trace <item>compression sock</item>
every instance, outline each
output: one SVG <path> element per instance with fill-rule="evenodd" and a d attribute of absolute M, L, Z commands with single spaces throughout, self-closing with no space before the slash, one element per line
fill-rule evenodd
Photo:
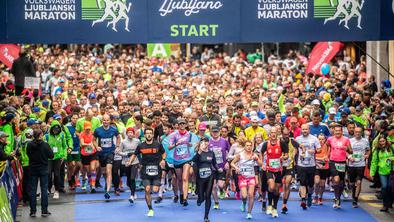
<path fill-rule="evenodd" d="M 271 206 L 272 206 L 273 202 L 273 193 L 272 192 L 268 192 L 268 205 Z"/>

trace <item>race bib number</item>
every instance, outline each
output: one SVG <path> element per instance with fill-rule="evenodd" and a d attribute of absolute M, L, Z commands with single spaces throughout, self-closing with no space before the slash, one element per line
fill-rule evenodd
<path fill-rule="evenodd" d="M 203 168 L 199 169 L 199 174 L 200 178 L 209 178 L 207 177 L 211 176 L 212 173 L 211 168 L 207 167 L 205 168 Z"/>
<path fill-rule="evenodd" d="M 246 177 L 253 177 L 255 172 L 254 173 L 254 169 L 250 167 L 245 166 L 241 166 L 240 170 L 240 174 Z"/>
<path fill-rule="evenodd" d="M 280 158 L 276 158 L 278 159 L 269 159 L 269 167 L 273 169 L 280 169 L 281 165 Z"/>
<path fill-rule="evenodd" d="M 190 153 L 189 148 L 186 144 L 181 144 L 183 145 L 180 145 L 175 148 L 174 155 L 174 159 L 179 160 L 181 160 L 186 159 L 190 157 Z"/>
<path fill-rule="evenodd" d="M 71 154 L 78 154 L 80 152 L 76 151 L 72 151 Z"/>
<path fill-rule="evenodd" d="M 158 166 L 154 165 L 147 165 L 145 169 L 146 175 L 151 176 L 157 176 L 159 174 L 159 170 Z"/>
<path fill-rule="evenodd" d="M 53 147 L 53 153 L 57 153 L 58 152 L 58 148 L 57 147 Z"/>
<path fill-rule="evenodd" d="M 346 164 L 344 163 L 335 163 L 336 170 L 339 172 L 345 172 L 346 168 Z"/>
<path fill-rule="evenodd" d="M 213 151 L 214 152 L 217 164 L 222 164 L 223 162 L 223 154 L 221 148 L 214 148 Z"/>
<path fill-rule="evenodd" d="M 102 148 L 111 148 L 112 146 L 112 138 L 103 138 L 99 141 L 101 142 L 100 144 Z"/>

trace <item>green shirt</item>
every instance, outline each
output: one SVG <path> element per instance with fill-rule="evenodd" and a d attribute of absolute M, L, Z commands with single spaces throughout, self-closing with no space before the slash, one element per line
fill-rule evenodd
<path fill-rule="evenodd" d="M 84 129 L 85 117 L 78 119 L 77 123 L 76 124 L 76 131 L 79 133 L 83 131 Z M 96 131 L 94 130 L 98 128 L 101 126 L 101 122 L 97 117 L 93 117 L 91 121 L 90 121 L 92 125 L 92 130 L 91 128 L 92 132 Z"/>

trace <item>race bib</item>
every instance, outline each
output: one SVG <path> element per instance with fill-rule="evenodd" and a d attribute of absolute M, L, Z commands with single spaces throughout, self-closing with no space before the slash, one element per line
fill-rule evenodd
<path fill-rule="evenodd" d="M 361 152 L 355 152 L 352 154 L 352 158 L 354 158 L 354 162 L 359 162 L 364 159 L 363 158 L 364 154 Z"/>
<path fill-rule="evenodd" d="M 335 163 L 336 170 L 339 172 L 345 172 L 346 168 L 346 164 L 344 163 Z"/>
<path fill-rule="evenodd" d="M 157 165 L 147 165 L 145 169 L 146 175 L 151 176 L 157 176 L 159 173 L 159 169 Z"/>
<path fill-rule="evenodd" d="M 203 168 L 200 168 L 199 170 L 199 174 L 200 178 L 209 178 L 207 177 L 211 176 L 212 173 L 211 168 L 207 167 Z"/>
<path fill-rule="evenodd" d="M 255 173 L 253 168 L 246 166 L 241 166 L 240 170 L 240 174 L 243 176 L 247 177 L 251 177 L 255 176 Z"/>
<path fill-rule="evenodd" d="M 76 151 L 72 151 L 71 154 L 78 154 L 80 152 Z"/>
<path fill-rule="evenodd" d="M 93 147 L 91 146 L 85 146 L 84 149 L 86 154 L 92 154 L 93 152 Z"/>
<path fill-rule="evenodd" d="M 180 145 L 175 148 L 174 155 L 174 159 L 177 160 L 181 160 L 185 159 L 190 158 L 190 154 L 189 147 L 185 144 L 181 144 L 183 145 Z"/>
<path fill-rule="evenodd" d="M 280 158 L 276 158 L 278 159 L 269 159 L 269 167 L 273 169 L 280 169 L 281 165 Z"/>
<path fill-rule="evenodd" d="M 99 141 L 101 142 L 100 144 L 102 148 L 111 148 L 113 144 L 112 143 L 112 138 L 103 138 Z"/>
<path fill-rule="evenodd" d="M 223 154 L 221 148 L 214 148 L 213 151 L 214 152 L 217 164 L 222 164 L 223 162 Z"/>
<path fill-rule="evenodd" d="M 56 147 L 51 148 L 53 149 L 53 153 L 57 153 L 58 152 L 58 148 Z"/>

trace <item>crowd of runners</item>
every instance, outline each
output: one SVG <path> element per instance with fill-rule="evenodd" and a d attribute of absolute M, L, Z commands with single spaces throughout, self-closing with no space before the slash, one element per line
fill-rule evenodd
<path fill-rule="evenodd" d="M 217 210 L 227 197 L 240 200 L 240 209 L 251 220 L 255 199 L 266 214 L 275 217 L 290 211 L 287 204 L 292 188 L 299 191 L 300 207 L 305 210 L 314 205 L 324 205 L 324 193 L 334 191 L 333 208 L 341 208 L 341 196 L 350 194 L 353 202 L 352 207 L 357 208 L 363 178 L 367 177 L 374 182 L 373 187 L 380 187 L 384 205 L 381 211 L 388 212 L 394 202 L 390 175 L 394 170 L 394 92 L 388 79 L 377 84 L 373 75 L 367 75 L 365 57 L 360 57 L 358 64 L 342 54 L 333 60 L 330 73 L 326 76 L 305 73 L 307 58 L 294 50 L 281 57 L 271 55 L 264 60 L 259 50 L 247 54 L 241 50 L 232 55 L 206 48 L 201 53 L 194 49 L 190 61 L 183 57 L 166 59 L 148 58 L 142 46 L 109 46 L 81 45 L 70 51 L 59 46 L 27 46 L 11 70 L 1 69 L 0 105 L 1 115 L 0 149 L 2 160 L 18 158 L 23 166 L 23 202 L 31 206 L 31 217 L 36 215 L 36 192 L 38 178 L 45 185 L 41 193 L 55 199 L 62 198 L 62 193 L 73 192 L 76 188 L 86 192 L 96 193 L 98 188 L 104 188 L 104 200 L 110 200 L 112 195 L 120 195 L 127 185 L 130 190 L 130 204 L 136 201 L 136 189 L 144 187 L 149 217 L 154 216 L 151 193 L 159 192 L 155 204 L 166 201 L 162 193 L 171 193 L 173 202 L 187 207 L 192 196 L 197 195 L 197 205 L 205 205 L 204 221 L 208 221 L 213 196 L 213 209 Z M 48 177 L 42 177 L 29 162 L 29 158 L 38 158 L 31 152 L 42 140 L 48 143 L 53 155 L 49 155 Z M 22 69 L 25 75 L 41 77 L 41 86 L 38 90 L 24 88 L 24 79 L 17 76 Z M 43 216 L 49 215 L 47 202 L 41 203 Z M 126 185 L 121 182 L 124 175 L 127 179 Z"/>

